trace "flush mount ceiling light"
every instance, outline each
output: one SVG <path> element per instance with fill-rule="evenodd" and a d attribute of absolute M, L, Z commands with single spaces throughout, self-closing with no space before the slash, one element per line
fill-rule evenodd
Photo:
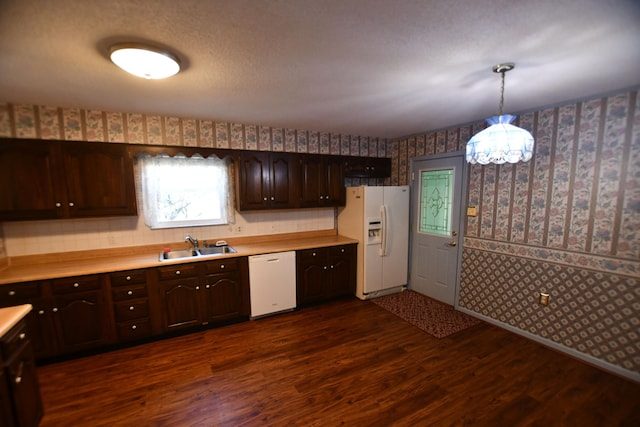
<path fill-rule="evenodd" d="M 510 124 L 517 117 L 512 115 L 503 115 L 505 73 L 515 67 L 514 63 L 495 64 L 493 71 L 501 74 L 501 93 L 499 109 L 499 115 L 485 119 L 490 126 L 472 137 L 466 145 L 466 162 L 473 164 L 477 163 L 482 164 L 496 163 L 494 164 L 525 162 L 531 159 L 533 153 L 534 139 L 528 131 Z"/>
<path fill-rule="evenodd" d="M 169 52 L 156 48 L 144 45 L 129 43 L 113 45 L 110 50 L 110 58 L 113 63 L 125 71 L 138 77 L 149 79 L 163 79 L 174 75 L 180 71 L 180 63 L 177 57 Z"/>

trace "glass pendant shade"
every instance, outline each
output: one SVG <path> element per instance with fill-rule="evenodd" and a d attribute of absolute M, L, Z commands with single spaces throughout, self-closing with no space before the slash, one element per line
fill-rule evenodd
<path fill-rule="evenodd" d="M 180 65 L 178 59 L 170 53 L 143 46 L 126 44 L 113 46 L 110 57 L 113 63 L 125 71 L 138 77 L 149 79 L 163 79 L 174 75 L 180 71 Z"/>
<path fill-rule="evenodd" d="M 510 124 L 517 117 L 512 115 L 491 116 L 486 121 L 490 126 L 472 137 L 467 144 L 466 149 L 466 162 L 473 164 L 477 163 L 482 164 L 496 163 L 494 164 L 525 162 L 531 159 L 533 154 L 534 142 L 533 136 L 526 130 Z"/>

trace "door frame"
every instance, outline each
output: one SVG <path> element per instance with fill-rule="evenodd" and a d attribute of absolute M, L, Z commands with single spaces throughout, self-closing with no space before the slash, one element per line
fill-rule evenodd
<path fill-rule="evenodd" d="M 455 196 L 460 198 L 460 211 L 458 228 L 461 232 L 461 238 L 462 244 L 458 244 L 457 255 L 455 289 L 454 308 L 458 308 L 459 304 L 463 249 L 464 249 L 464 240 L 466 236 L 466 223 L 467 218 L 466 211 L 468 200 L 468 190 L 469 164 L 465 161 L 466 150 L 457 151 L 419 156 L 411 158 L 409 178 L 410 196 L 410 217 L 409 221 L 410 225 L 409 242 L 409 256 L 408 287 L 411 288 L 411 265 L 414 234 L 414 224 L 416 208 L 413 204 L 414 197 L 416 192 L 415 167 L 416 162 L 455 157 L 462 157 L 464 165 L 461 171 L 462 187 L 461 194 Z"/>

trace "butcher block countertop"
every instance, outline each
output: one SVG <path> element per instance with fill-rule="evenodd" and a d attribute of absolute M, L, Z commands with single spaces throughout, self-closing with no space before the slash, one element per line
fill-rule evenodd
<path fill-rule="evenodd" d="M 357 243 L 357 240 L 338 235 L 332 230 L 249 237 L 225 238 L 228 244 L 235 249 L 238 253 L 209 257 L 199 257 L 159 261 L 159 254 L 167 247 L 173 250 L 180 250 L 190 248 L 188 244 L 184 242 L 133 247 L 104 249 L 14 257 L 9 259 L 9 266 L 0 271 L 0 285 L 13 283 L 109 272 L 163 266 L 182 263 L 195 262 L 286 251 L 290 251 Z M 217 240 L 195 235 L 201 241 L 206 240 L 211 244 Z"/>
<path fill-rule="evenodd" d="M 4 337 L 5 334 L 9 331 L 23 318 L 31 311 L 32 307 L 30 304 L 26 304 L 22 305 L 14 306 L 4 308 L 0 308 L 0 338 Z"/>

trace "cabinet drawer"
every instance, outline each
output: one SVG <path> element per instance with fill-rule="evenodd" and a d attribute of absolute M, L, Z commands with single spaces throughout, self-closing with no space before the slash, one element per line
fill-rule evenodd
<path fill-rule="evenodd" d="M 147 297 L 147 290 L 146 285 L 136 285 L 132 286 L 124 287 L 112 289 L 112 293 L 114 301 L 123 301 L 132 299 L 143 298 Z"/>
<path fill-rule="evenodd" d="M 148 304 L 147 300 L 138 301 L 127 303 L 120 303 L 115 305 L 115 313 L 116 321 L 120 322 L 143 318 L 147 318 L 149 313 L 148 308 Z"/>
<path fill-rule="evenodd" d="M 32 298 L 39 298 L 41 294 L 40 283 L 34 282 L 30 282 L 28 283 L 12 284 L 4 285 L 0 285 L 0 305 L 14 305 L 18 304 L 22 301 Z"/>
<path fill-rule="evenodd" d="M 210 261 L 205 263 L 205 269 L 206 273 L 219 273 L 229 271 L 236 271 L 239 267 L 239 258 L 227 258 L 222 260 Z"/>
<path fill-rule="evenodd" d="M 331 256 L 350 255 L 355 249 L 355 245 L 343 245 L 339 246 L 329 247 L 329 253 Z"/>
<path fill-rule="evenodd" d="M 111 286 L 124 286 L 134 284 L 139 284 L 146 283 L 146 270 L 133 270 L 131 271 L 126 271 L 118 272 L 110 274 Z"/>
<path fill-rule="evenodd" d="M 301 250 L 297 251 L 297 257 L 303 261 L 307 261 L 322 260 L 323 263 L 327 253 L 325 248 L 317 248 L 315 249 L 311 249 Z"/>
<path fill-rule="evenodd" d="M 0 345 L 2 350 L 2 357 L 5 362 L 10 360 L 14 355 L 18 353 L 23 346 L 28 340 L 26 328 L 26 321 L 22 320 L 15 325 L 0 341 Z"/>
<path fill-rule="evenodd" d="M 151 330 L 150 323 L 148 319 L 140 319 L 127 322 L 118 323 L 117 326 L 118 338 L 121 340 L 133 340 L 142 338 L 147 337 L 151 335 Z"/>
<path fill-rule="evenodd" d="M 100 289 L 100 275 L 92 275 L 88 276 L 73 277 L 53 280 L 52 283 L 52 287 L 53 293 L 60 294 L 65 293 L 86 291 L 87 290 L 91 290 Z"/>
<path fill-rule="evenodd" d="M 161 280 L 165 280 L 186 277 L 193 277 L 197 275 L 197 264 L 179 264 L 181 265 L 176 265 L 158 268 L 158 273 Z"/>

